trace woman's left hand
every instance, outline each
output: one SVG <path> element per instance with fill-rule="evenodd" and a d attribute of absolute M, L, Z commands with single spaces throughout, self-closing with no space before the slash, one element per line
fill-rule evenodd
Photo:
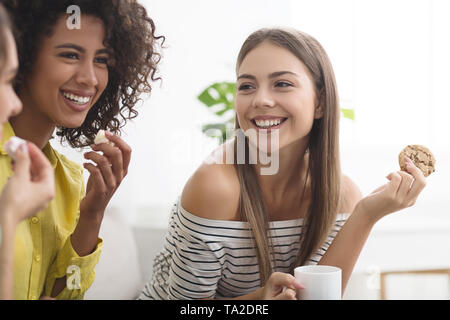
<path fill-rule="evenodd" d="M 82 201 L 80 207 L 80 218 L 85 214 L 84 218 L 91 218 L 98 221 L 102 221 L 104 212 L 110 200 L 120 185 L 122 181 L 127 174 L 131 156 L 131 149 L 129 145 L 123 141 L 120 137 L 109 132 L 105 132 L 106 136 L 115 146 L 105 143 L 97 144 L 91 146 L 94 151 L 88 152 L 84 154 L 85 159 L 93 161 L 96 165 L 89 163 L 84 163 L 83 167 L 91 173 L 87 183 L 86 190 L 86 196 Z M 100 150 L 103 154 L 97 153 Z"/>
<path fill-rule="evenodd" d="M 355 209 L 361 209 L 374 223 L 388 214 L 395 212 L 414 205 L 418 197 L 426 185 L 426 180 L 422 172 L 414 164 L 409 158 L 405 158 L 407 172 L 403 171 L 392 172 L 386 177 L 389 181 L 389 182 L 375 190 L 369 195 L 360 200 Z"/>

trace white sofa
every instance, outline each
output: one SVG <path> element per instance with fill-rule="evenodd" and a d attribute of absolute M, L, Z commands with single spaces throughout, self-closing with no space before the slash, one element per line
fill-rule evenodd
<path fill-rule="evenodd" d="M 108 211 L 104 219 L 100 232 L 100 236 L 103 240 L 103 251 L 100 260 L 96 267 L 96 278 L 90 289 L 85 293 L 85 300 L 124 300 L 137 299 L 146 280 L 151 276 L 153 259 L 162 247 L 166 229 L 162 228 L 149 228 L 131 227 L 121 219 L 120 215 L 113 211 Z"/>

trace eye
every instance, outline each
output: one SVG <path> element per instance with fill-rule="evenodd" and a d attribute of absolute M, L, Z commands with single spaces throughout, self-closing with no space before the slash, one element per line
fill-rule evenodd
<path fill-rule="evenodd" d="M 94 59 L 95 64 L 96 63 L 103 64 L 107 65 L 108 63 L 108 58 L 106 57 L 98 57 Z"/>
<path fill-rule="evenodd" d="M 79 59 L 79 55 L 77 53 L 71 52 L 64 52 L 59 55 L 60 56 L 64 58 L 71 59 Z"/>
<path fill-rule="evenodd" d="M 292 84 L 288 82 L 282 81 L 280 81 L 276 83 L 275 86 L 277 87 L 284 88 L 288 87 L 292 87 Z"/>
<path fill-rule="evenodd" d="M 253 88 L 253 86 L 249 84 L 243 84 L 239 86 L 238 89 L 240 91 L 244 91 L 249 90 Z"/>

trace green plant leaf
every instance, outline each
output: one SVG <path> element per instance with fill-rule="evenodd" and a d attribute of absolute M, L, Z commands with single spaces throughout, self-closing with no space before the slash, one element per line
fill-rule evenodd
<path fill-rule="evenodd" d="M 356 120 L 355 119 L 354 109 L 349 109 L 341 108 L 341 111 L 344 117 L 352 120 Z"/>
<path fill-rule="evenodd" d="M 215 83 L 204 90 L 197 98 L 201 102 L 210 108 L 210 107 L 219 105 L 219 106 L 214 113 L 218 116 L 222 116 L 228 111 L 234 109 L 234 104 L 236 87 L 236 83 L 226 82 L 222 82 L 218 83 Z"/>

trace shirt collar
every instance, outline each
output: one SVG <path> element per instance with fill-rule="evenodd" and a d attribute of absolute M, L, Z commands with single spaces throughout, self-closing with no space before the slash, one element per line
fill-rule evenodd
<path fill-rule="evenodd" d="M 3 155 L 8 155 L 3 146 L 12 136 L 16 136 L 13 129 L 9 122 L 6 122 L 3 126 L 3 136 L 1 140 L 0 150 L 0 154 Z M 54 169 L 56 168 L 58 161 L 58 157 L 48 141 L 48 143 L 43 147 L 42 151 L 45 155 Z"/>

